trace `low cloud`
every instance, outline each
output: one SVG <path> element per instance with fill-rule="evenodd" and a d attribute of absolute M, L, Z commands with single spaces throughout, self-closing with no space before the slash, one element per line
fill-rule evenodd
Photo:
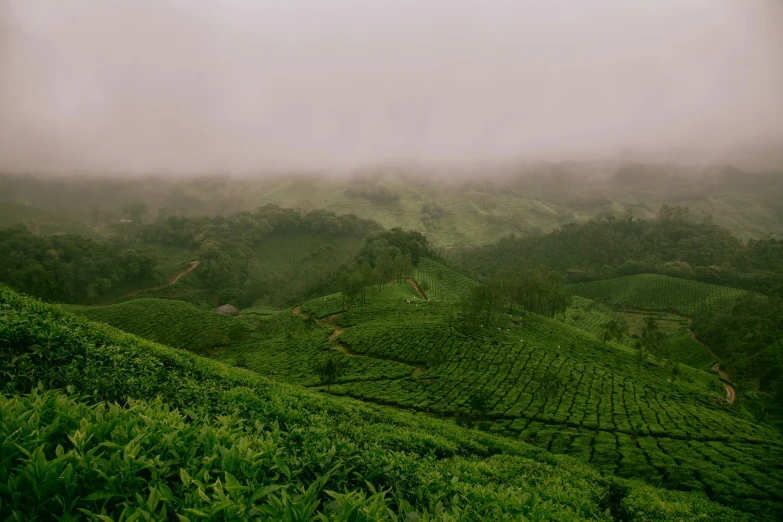
<path fill-rule="evenodd" d="M 783 4 L 777 0 L 540 1 L 506 0 L 336 0 L 330 1 L 106 0 L 0 0 L 0 171 L 120 173 L 258 173 L 286 169 L 337 169 L 390 160 L 467 161 L 527 156 L 566 156 L 634 148 L 699 147 L 715 150 L 783 139 Z"/>

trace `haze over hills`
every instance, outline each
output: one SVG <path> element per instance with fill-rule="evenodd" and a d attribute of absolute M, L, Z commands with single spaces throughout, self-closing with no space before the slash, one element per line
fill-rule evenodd
<path fill-rule="evenodd" d="M 340 0 L 137 2 L 0 0 L 0 520 L 373 522 L 460 521 L 783 521 L 783 118 L 783 5 L 777 0 L 552 1 Z"/>
<path fill-rule="evenodd" d="M 126 206 L 133 201 L 143 202 L 148 207 L 141 219 L 148 221 L 172 215 L 196 216 L 248 211 L 270 203 L 306 211 L 320 209 L 372 219 L 389 228 L 397 226 L 424 230 L 436 246 L 445 247 L 490 243 L 505 236 L 543 233 L 570 222 L 621 216 L 628 210 L 641 219 L 653 218 L 663 204 L 689 207 L 695 220 L 706 214 L 741 239 L 779 237 L 783 232 L 783 178 L 774 172 L 748 173 L 729 166 L 701 167 L 671 164 L 645 164 L 601 161 L 585 162 L 537 163 L 445 168 L 438 169 L 413 166 L 362 170 L 346 178 L 331 179 L 312 175 L 275 176 L 261 179 L 208 177 L 191 179 L 146 178 L 142 184 L 131 178 L 107 180 L 96 178 L 55 178 L 0 174 L 0 205 L 5 202 L 43 208 L 64 214 L 62 231 L 69 230 L 64 221 L 73 220 L 112 233 L 110 225 L 129 217 Z M 5 223 L 26 222 L 34 227 L 45 217 L 35 218 L 32 207 L 25 214 L 6 211 Z"/>

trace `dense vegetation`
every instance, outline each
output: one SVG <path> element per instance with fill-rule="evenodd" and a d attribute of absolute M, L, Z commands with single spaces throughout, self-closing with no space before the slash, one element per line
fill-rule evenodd
<path fill-rule="evenodd" d="M 348 182 L 271 180 L 264 188 L 250 182 L 207 179 L 177 183 L 152 180 L 121 195 L 125 182 L 98 184 L 78 197 L 81 210 L 33 192 L 34 178 L 0 177 L 18 203 L 0 203 L 31 224 L 0 231 L 0 282 L 50 301 L 76 303 L 55 308 L 0 287 L 0 441 L 0 518 L 6 519 L 353 520 L 611 519 L 616 520 L 779 520 L 783 515 L 783 241 L 760 238 L 762 228 L 739 221 L 762 210 L 730 216 L 745 233 L 723 229 L 727 215 L 709 216 L 700 200 L 707 179 L 713 192 L 732 185 L 733 173 L 720 171 L 703 178 L 680 179 L 641 165 L 623 166 L 613 176 L 571 186 L 577 167 L 562 163 L 538 178 L 510 175 L 506 179 L 442 185 L 371 175 Z M 750 177 L 745 201 L 766 201 L 778 185 L 762 190 L 757 177 Z M 226 302 L 242 309 L 234 318 L 208 311 Z M 609 189 L 630 198 L 624 205 L 605 199 Z M 726 210 L 726 197 L 710 193 L 709 204 Z M 84 235 L 38 235 L 46 231 L 81 230 Z M 296 202 L 294 210 L 258 201 Z M 435 246 L 468 243 L 474 247 L 446 250 Z M 151 187 L 167 187 L 155 200 Z M 67 194 L 73 185 L 54 183 Z"/>
<path fill-rule="evenodd" d="M 652 310 L 671 310 L 687 316 L 691 316 L 703 310 L 711 312 L 729 308 L 744 296 L 746 292 L 728 287 L 652 274 L 642 274 L 605 280 L 568 285 L 570 293 L 616 306 Z"/>
<path fill-rule="evenodd" d="M 655 220 L 635 220 L 630 213 L 623 219 L 612 218 L 580 224 L 570 223 L 547 235 L 506 238 L 494 245 L 462 249 L 450 252 L 449 258 L 466 270 L 479 276 L 485 276 L 520 268 L 536 268 L 540 263 L 563 273 L 571 283 L 644 273 L 653 273 L 746 289 L 767 294 L 780 294 L 783 290 L 783 242 L 777 239 L 750 240 L 745 244 L 706 217 L 697 222 L 691 220 L 687 208 L 663 206 Z"/>
<path fill-rule="evenodd" d="M 80 224 L 85 233 L 103 232 L 123 218 L 130 219 L 130 203 L 143 203 L 148 211 L 141 216 L 147 222 L 170 216 L 215 216 L 255 210 L 260 204 L 271 203 L 305 212 L 315 209 L 354 214 L 378 222 L 386 228 L 422 229 L 438 248 L 492 243 L 510 234 L 541 234 L 572 222 L 581 223 L 606 217 L 622 218 L 623 212 L 631 211 L 635 218 L 651 219 L 663 204 L 689 206 L 694 215 L 713 214 L 715 222 L 743 240 L 754 239 L 783 234 L 783 177 L 779 172 L 753 173 L 726 166 L 693 166 L 666 164 L 566 161 L 511 165 L 481 165 L 471 169 L 449 169 L 448 174 L 422 166 L 395 165 L 360 171 L 351 179 L 329 179 L 322 176 L 262 176 L 237 179 L 225 176 L 121 178 L 82 177 L 76 176 L 53 178 L 0 172 L 0 201 L 24 205 L 29 209 L 4 221 L 0 214 L 0 227 L 21 222 L 30 223 L 30 212 L 56 213 L 63 219 L 42 218 L 41 233 L 76 232 L 75 223 Z"/>
<path fill-rule="evenodd" d="M 105 306 L 92 306 L 73 308 L 74 312 L 81 314 L 95 321 L 108 324 L 153 341 L 170 346 L 189 349 L 201 353 L 207 353 L 213 350 L 244 339 L 247 335 L 247 327 L 241 322 L 234 318 L 205 311 L 191 304 L 175 300 L 153 299 L 135 299 L 126 302 Z"/>
<path fill-rule="evenodd" d="M 144 252 L 130 247 L 121 247 L 104 240 L 87 238 L 79 235 L 49 236 L 39 236 L 32 233 L 23 224 L 0 231 L 0 281 L 24 292 L 50 300 L 66 302 L 89 302 L 117 287 L 155 283 L 158 277 L 154 270 L 154 259 Z"/>
<path fill-rule="evenodd" d="M 254 212 L 244 212 L 227 216 L 186 218 L 171 216 L 142 227 L 139 231 L 140 241 L 149 244 L 180 247 L 190 250 L 201 263 L 196 275 L 202 287 L 208 291 L 214 303 L 231 303 L 244 307 L 249 306 L 265 296 L 269 302 L 271 296 L 279 296 L 277 301 L 326 292 L 336 284 L 336 275 L 341 267 L 355 255 L 365 235 L 380 228 L 375 223 L 359 219 L 352 215 L 338 216 L 333 213 L 316 210 L 303 214 L 291 209 L 283 209 L 274 205 L 267 205 Z M 285 277 L 278 271 L 280 262 L 298 265 L 300 270 Z M 317 237 L 349 240 L 328 244 L 315 241 Z M 288 250 L 292 255 L 281 258 L 275 255 L 280 248 Z M 279 261 L 266 266 L 264 260 L 272 258 Z"/>
<path fill-rule="evenodd" d="M 246 307 L 260 301 L 275 304 L 337 290 L 338 274 L 344 265 L 352 262 L 363 243 L 364 236 L 379 229 L 377 224 L 351 215 L 341 216 L 322 211 L 313 211 L 303 215 L 296 211 L 266 205 L 255 212 L 245 212 L 227 216 L 186 218 L 171 216 L 146 224 L 135 221 L 114 224 L 115 236 L 91 239 L 78 236 L 38 237 L 21 225 L 0 232 L 0 256 L 8 261 L 0 272 L 0 281 L 20 290 L 46 299 L 74 303 L 90 302 L 119 295 L 117 289 L 156 286 L 163 278 L 155 270 L 156 264 L 181 266 L 184 260 L 199 259 L 200 265 L 191 283 L 189 300 L 210 307 L 228 303 Z"/>
<path fill-rule="evenodd" d="M 783 359 L 780 344 L 783 337 L 783 299 L 776 297 L 769 298 L 749 295 L 729 308 L 697 315 L 693 324 L 693 330 L 723 358 L 726 367 L 731 370 L 732 378 L 749 392 L 746 402 L 758 418 L 774 422 L 783 430 Z"/>
<path fill-rule="evenodd" d="M 703 519 L 732 521 L 749 519 L 746 514 L 719 506 L 701 494 L 669 491 L 602 475 L 567 458 L 557 457 L 513 440 L 467 430 L 431 418 L 324 397 L 265 380 L 252 372 L 234 369 L 97 325 L 1 288 L 0 355 L 2 386 L 0 436 L 5 440 L 0 468 L 0 514 L 5 518 L 113 519 L 222 520 L 310 520 L 317 513 L 321 520 L 495 520 L 507 518 L 537 520 L 690 520 Z"/>

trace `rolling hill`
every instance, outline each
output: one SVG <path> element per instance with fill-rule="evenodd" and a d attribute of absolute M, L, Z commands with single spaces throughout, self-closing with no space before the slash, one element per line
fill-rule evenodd
<path fill-rule="evenodd" d="M 7 228 L 19 224 L 24 224 L 34 233 L 42 235 L 77 234 L 88 237 L 95 237 L 99 235 L 96 230 L 77 220 L 62 214 L 34 206 L 21 203 L 0 201 L 0 229 Z"/>
<path fill-rule="evenodd" d="M 551 452 L 573 456 L 608 474 L 639 479 L 657 487 L 702 492 L 723 504 L 758 514 L 778 510 L 783 479 L 783 442 L 774 430 L 754 424 L 732 409 L 714 403 L 724 392 L 716 375 L 702 371 L 709 362 L 701 348 L 673 328 L 664 348 L 684 363 L 675 379 L 666 364 L 651 358 L 640 359 L 634 350 L 612 343 L 602 344 L 593 333 L 536 314 L 509 317 L 473 329 L 457 319 L 455 303 L 447 296 L 459 296 L 471 281 L 429 259 L 420 265 L 444 299 L 421 300 L 409 284 L 392 282 L 362 304 L 347 309 L 338 294 L 310 301 L 291 312 L 282 312 L 257 319 L 257 329 L 251 338 L 218 354 L 219 359 L 270 374 L 280 380 L 318 386 L 312 366 L 329 352 L 347 360 L 350 367 L 336 383 L 319 390 L 372 403 L 421 412 L 478 426 L 510 439 L 525 441 Z"/>
<path fill-rule="evenodd" d="M 247 336 L 247 327 L 235 318 L 210 312 L 188 303 L 175 300 L 148 298 L 139 298 L 104 306 L 71 307 L 74 312 L 83 315 L 92 320 L 110 325 L 152 341 L 200 353 L 204 353 L 240 340 Z"/>
<path fill-rule="evenodd" d="M 745 291 L 733 288 L 655 274 L 640 274 L 631 276 L 567 285 L 572 294 L 581 296 L 615 306 L 651 310 L 670 310 L 686 316 L 691 316 L 705 309 L 715 310 L 728 307 L 745 295 Z"/>
<path fill-rule="evenodd" d="M 517 440 L 462 428 L 430 416 L 382 408 L 270 381 L 250 371 L 233 368 L 99 325 L 0 287 L 0 353 L 3 419 L 0 428 L 2 440 L 17 442 L 3 445 L 0 515 L 18 519 L 50 517 L 103 520 L 127 517 L 189 521 L 217 518 L 229 520 L 310 520 L 317 512 L 324 520 L 487 520 L 510 519 L 545 520 L 698 520 L 734 521 L 775 517 L 775 510 L 752 515 L 719 505 L 702 492 L 673 491 L 602 474 L 570 458 L 556 456 Z M 740 450 L 722 448 L 725 453 L 742 458 Z"/>

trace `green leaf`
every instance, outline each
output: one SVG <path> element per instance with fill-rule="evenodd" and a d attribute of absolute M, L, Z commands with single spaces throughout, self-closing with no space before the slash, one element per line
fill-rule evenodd
<path fill-rule="evenodd" d="M 84 497 L 84 500 L 89 501 L 96 501 L 103 500 L 116 497 L 120 497 L 124 496 L 116 492 L 104 491 L 96 491 Z"/>
<path fill-rule="evenodd" d="M 270 485 L 266 486 L 259 490 L 251 497 L 250 502 L 251 503 L 255 502 L 284 487 L 281 485 L 273 484 L 275 485 Z"/>

